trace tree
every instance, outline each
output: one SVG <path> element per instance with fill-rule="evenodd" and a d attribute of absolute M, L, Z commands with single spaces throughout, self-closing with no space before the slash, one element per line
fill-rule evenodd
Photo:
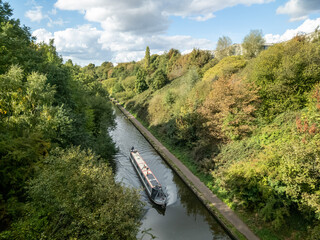
<path fill-rule="evenodd" d="M 140 93 L 146 90 L 147 88 L 148 90 L 148 84 L 147 86 L 146 80 L 147 72 L 143 69 L 139 69 L 136 76 L 135 87 L 135 91 L 138 93 Z"/>
<path fill-rule="evenodd" d="M 212 59 L 212 56 L 210 52 L 208 51 L 197 49 L 193 49 L 193 50 L 188 56 L 188 68 L 192 67 L 193 66 L 200 68 L 201 68 L 206 64 Z"/>
<path fill-rule="evenodd" d="M 7 21 L 10 19 L 8 18 L 12 16 L 12 9 L 11 9 L 9 4 L 0 0 L 0 23 L 2 23 L 3 21 Z"/>
<path fill-rule="evenodd" d="M 113 68 L 113 64 L 110 62 L 103 62 L 100 67 L 97 67 L 96 69 L 96 73 L 98 76 L 99 80 L 104 80 L 108 78 L 108 72 Z"/>
<path fill-rule="evenodd" d="M 31 34 L 28 27 L 20 27 L 20 20 L 10 19 L 12 15 L 12 11 L 8 3 L 4 3 L 0 0 L 0 66 L 0 74 L 7 72 L 11 65 L 18 65 L 28 72 L 32 72 L 31 68 L 35 66 L 35 62 L 39 59 L 39 55 L 36 51 L 36 46 L 31 44 L 32 40 Z"/>
<path fill-rule="evenodd" d="M 150 66 L 150 50 L 148 45 L 146 48 L 144 62 L 145 69 L 148 69 Z"/>
<path fill-rule="evenodd" d="M 243 79 L 238 79 L 235 75 L 229 78 L 220 78 L 212 84 L 212 90 L 207 97 L 198 111 L 206 121 L 205 122 L 206 136 L 213 141 L 226 141 L 240 139 L 251 134 L 252 130 L 255 128 L 254 124 L 256 107 L 258 100 L 257 92 L 254 86 L 243 82 Z"/>
<path fill-rule="evenodd" d="M 79 147 L 72 147 L 65 150 L 58 148 L 52 151 L 41 168 L 37 173 L 37 177 L 32 180 L 28 188 L 28 193 L 31 200 L 27 207 L 27 213 L 24 218 L 13 226 L 12 230 L 7 232 L 7 239 L 109 239 L 121 240 L 124 239 L 134 239 L 139 229 L 142 210 L 142 204 L 139 198 L 139 193 L 135 190 L 126 188 L 120 183 L 115 182 L 111 169 L 94 154 L 90 151 L 81 151 Z"/>
<path fill-rule="evenodd" d="M 151 86 L 153 90 L 157 90 L 161 88 L 167 84 L 168 83 L 168 79 L 165 73 L 162 69 L 160 69 L 156 71 L 153 75 L 151 83 Z"/>
<path fill-rule="evenodd" d="M 242 45 L 245 51 L 245 56 L 249 58 L 251 58 L 255 57 L 263 50 L 263 46 L 265 43 L 265 41 L 263 37 L 262 32 L 261 30 L 251 30 L 249 34 L 244 38 Z"/>
<path fill-rule="evenodd" d="M 229 37 L 225 36 L 219 37 L 219 41 L 218 39 L 216 50 L 215 53 L 215 57 L 219 59 L 220 60 L 225 57 L 228 56 L 230 56 L 234 54 L 234 51 L 232 47 L 231 48 L 232 42 L 232 41 Z"/>
<path fill-rule="evenodd" d="M 263 116 L 267 121 L 271 120 L 279 114 L 291 110 L 297 110 L 304 107 L 306 103 L 306 92 L 309 92 L 313 87 L 315 83 L 319 82 L 320 70 L 319 43 L 312 43 L 305 39 L 301 38 L 295 38 L 290 41 L 274 45 L 261 53 L 258 57 L 253 60 L 253 64 L 251 64 L 246 78 L 250 81 L 255 83 L 259 88 L 259 94 L 262 101 L 258 111 L 259 115 Z"/>

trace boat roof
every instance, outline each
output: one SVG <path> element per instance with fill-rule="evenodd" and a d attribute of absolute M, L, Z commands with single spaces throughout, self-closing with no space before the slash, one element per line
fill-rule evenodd
<path fill-rule="evenodd" d="M 161 185 L 157 179 L 154 175 L 152 171 L 151 171 L 146 163 L 141 156 L 138 151 L 134 150 L 136 151 L 132 151 L 131 153 L 133 156 L 138 165 L 142 172 L 145 176 L 151 186 L 151 187 L 160 186 L 162 186 Z"/>

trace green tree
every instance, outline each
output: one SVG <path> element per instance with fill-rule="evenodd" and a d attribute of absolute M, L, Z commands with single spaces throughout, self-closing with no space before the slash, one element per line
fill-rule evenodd
<path fill-rule="evenodd" d="M 9 67 L 12 65 L 18 65 L 24 68 L 27 72 L 31 73 L 34 69 L 33 69 L 39 61 L 39 55 L 36 50 L 36 46 L 32 42 L 33 38 L 32 38 L 30 33 L 29 28 L 20 26 L 20 20 L 10 19 L 12 15 L 12 10 L 8 3 L 4 3 L 0 0 L 0 57 L 0 74 L 3 74 L 8 71 Z"/>
<path fill-rule="evenodd" d="M 148 90 L 148 84 L 147 86 L 146 80 L 147 72 L 143 69 L 139 69 L 136 76 L 135 87 L 135 91 L 138 93 L 140 93 L 146 90 L 147 88 Z"/>
<path fill-rule="evenodd" d="M 247 79 L 250 81 L 255 83 L 259 88 L 259 94 L 262 101 L 258 111 L 264 118 L 270 121 L 280 113 L 290 110 L 296 110 L 304 107 L 307 101 L 305 93 L 311 90 L 315 83 L 319 82 L 320 70 L 319 43 L 315 42 L 313 43 L 303 38 L 299 37 L 293 39 L 290 41 L 273 46 L 264 51 L 248 65 L 248 68 L 244 70 L 247 74 Z"/>
<path fill-rule="evenodd" d="M 5 22 L 9 20 L 9 17 L 11 17 L 13 13 L 12 14 L 12 9 L 10 7 L 9 3 L 5 2 L 4 2 L 1 0 L 0 1 L 0 23 Z"/>
<path fill-rule="evenodd" d="M 150 51 L 149 46 L 147 46 L 145 52 L 144 65 L 145 69 L 149 69 L 150 65 Z"/>
<path fill-rule="evenodd" d="M 165 73 L 162 69 L 159 69 L 153 74 L 151 82 L 151 86 L 153 90 L 157 90 L 163 87 L 168 83 L 168 79 L 166 74 Z"/>
<path fill-rule="evenodd" d="M 252 58 L 257 56 L 263 49 L 263 45 L 265 44 L 265 39 L 264 41 L 263 35 L 261 30 L 251 30 L 249 34 L 245 36 L 245 37 L 243 41 L 242 46 L 244 49 L 245 53 L 244 55 L 249 58 Z"/>
<path fill-rule="evenodd" d="M 103 80 L 108 79 L 108 75 L 109 71 L 113 68 L 113 64 L 110 62 L 104 62 L 100 65 L 102 66 L 97 67 L 96 72 L 96 73 L 98 76 L 99 80 Z"/>
<path fill-rule="evenodd" d="M 197 49 L 193 49 L 193 50 L 188 56 L 188 68 L 192 67 L 193 66 L 200 68 L 201 68 L 206 64 L 212 59 L 212 56 L 210 52 L 208 51 Z"/>
<path fill-rule="evenodd" d="M 142 204 L 139 199 L 139 195 L 137 191 L 126 188 L 119 183 L 115 182 L 111 169 L 95 155 L 89 151 L 82 151 L 77 147 L 73 147 L 65 150 L 58 148 L 52 151 L 44 163 L 42 168 L 37 173 L 37 177 L 32 180 L 28 188 L 28 192 L 31 200 L 27 207 L 27 213 L 24 218 L 13 226 L 12 230 L 6 233 L 8 239 L 71 239 L 75 238 L 80 239 L 135 239 L 139 229 L 142 211 Z"/>
<path fill-rule="evenodd" d="M 68 138 L 71 122 L 62 106 L 53 106 L 55 91 L 54 87 L 47 84 L 47 78 L 43 75 L 36 73 L 32 73 L 25 78 L 22 69 L 17 67 L 12 67 L 6 74 L 0 75 L 0 154 L 1 158 L 0 165 L 0 193 L 4 204 L 0 205 L 2 214 L 1 218 L 1 222 L 6 222 L 4 226 L 9 225 L 9 219 L 20 217 L 18 213 L 22 204 L 25 200 L 25 190 L 26 182 L 34 176 L 34 170 L 39 163 L 46 156 L 52 144 L 63 144 Z"/>
<path fill-rule="evenodd" d="M 43 162 L 48 155 L 51 148 L 59 147 L 66 148 L 71 145 L 75 145 L 82 149 L 92 149 L 97 154 L 106 159 L 110 159 L 115 150 L 112 140 L 108 133 L 109 128 L 115 123 L 109 101 L 106 99 L 107 93 L 103 88 L 96 73 L 96 67 L 92 64 L 84 68 L 75 65 L 69 60 L 65 65 L 57 52 L 52 39 L 49 44 L 36 44 L 30 33 L 28 28 L 20 26 L 19 20 L 10 19 L 11 13 L 10 5 L 0 2 L 0 137 L 0 222 L 0 230 L 13 229 L 16 224 L 24 227 L 16 231 L 23 234 L 18 237 L 9 237 L 5 231 L 0 238 L 11 239 L 39 239 L 38 233 L 43 231 L 46 226 L 42 211 L 38 212 L 39 221 L 34 222 L 39 228 L 35 229 L 34 236 L 32 231 L 25 235 L 31 220 L 27 217 L 18 224 L 18 220 L 22 217 L 24 211 L 35 203 L 26 194 L 26 184 L 35 177 L 36 168 L 40 172 L 45 169 Z M 79 181 L 79 185 L 84 187 L 83 182 Z M 27 214 L 31 216 L 32 211 Z"/>
<path fill-rule="evenodd" d="M 221 36 L 223 37 L 219 37 L 217 44 L 215 53 L 215 57 L 220 60 L 225 57 L 230 56 L 234 54 L 234 50 L 231 45 L 232 45 L 232 40 L 227 36 Z"/>

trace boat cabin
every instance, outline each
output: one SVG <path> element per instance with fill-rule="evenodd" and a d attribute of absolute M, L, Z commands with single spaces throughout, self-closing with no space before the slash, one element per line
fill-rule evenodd
<path fill-rule="evenodd" d="M 138 174 L 141 180 L 144 185 L 147 192 L 149 196 L 153 202 L 164 207 L 165 207 L 167 199 L 167 198 L 159 182 L 140 155 L 138 151 L 133 148 L 132 147 L 130 154 L 130 159 Z"/>

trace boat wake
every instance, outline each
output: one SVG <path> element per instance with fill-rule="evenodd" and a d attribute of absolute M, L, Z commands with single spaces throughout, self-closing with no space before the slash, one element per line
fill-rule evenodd
<path fill-rule="evenodd" d="M 177 200 L 177 187 L 173 184 L 171 184 L 166 186 L 167 198 L 167 206 L 173 205 Z"/>

